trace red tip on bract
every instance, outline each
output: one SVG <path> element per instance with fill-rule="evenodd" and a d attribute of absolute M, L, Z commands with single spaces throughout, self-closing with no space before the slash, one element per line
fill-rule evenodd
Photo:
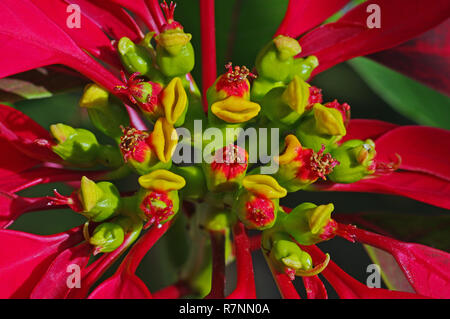
<path fill-rule="evenodd" d="M 402 160 L 402 159 L 400 155 L 396 153 L 395 155 L 395 159 L 394 159 L 390 162 L 382 162 L 378 161 L 375 159 L 368 169 L 374 172 L 371 176 L 381 176 L 388 175 L 395 171 L 400 167 Z"/>
<path fill-rule="evenodd" d="M 156 223 L 157 227 L 161 227 L 161 223 L 174 214 L 173 207 L 173 202 L 168 196 L 167 192 L 163 191 L 155 191 L 150 192 L 144 199 L 140 207 L 145 214 L 149 221 L 145 224 L 144 229 L 145 229 Z"/>
<path fill-rule="evenodd" d="M 150 138 L 150 134 L 146 132 L 130 127 L 121 127 L 124 135 L 120 138 L 120 142 L 119 146 L 124 158 L 124 161 L 127 162 L 131 158 L 135 159 L 136 161 L 140 162 L 144 161 L 145 157 L 145 153 L 150 147 L 148 142 L 147 144 L 147 139 Z"/>
<path fill-rule="evenodd" d="M 312 108 L 316 103 L 322 103 L 323 101 L 322 93 L 322 89 L 318 88 L 314 86 L 310 86 L 309 89 L 309 91 L 310 95 L 308 100 L 308 104 L 306 108 L 308 110 Z"/>
<path fill-rule="evenodd" d="M 256 197 L 246 203 L 246 219 L 250 222 L 258 227 L 263 227 L 268 225 L 272 223 L 275 217 L 274 209 L 274 205 L 272 201 L 266 198 L 262 197 Z"/>
<path fill-rule="evenodd" d="M 213 160 L 211 164 L 211 169 L 214 171 L 221 171 L 226 176 L 227 180 L 231 179 L 237 176 L 242 173 L 247 169 L 248 163 L 248 155 L 245 149 L 233 144 L 229 144 L 229 145 L 221 149 L 217 150 Z"/>
<path fill-rule="evenodd" d="M 221 76 L 219 80 L 216 85 L 216 91 L 224 90 L 228 95 L 241 97 L 250 90 L 249 86 L 246 78 L 256 78 L 256 75 L 250 72 L 246 66 L 235 66 L 233 69 L 232 62 L 230 62 L 225 65 L 227 72 Z"/>
<path fill-rule="evenodd" d="M 162 91 L 162 87 L 158 83 L 154 83 L 149 81 L 145 83 L 144 79 L 136 78 L 141 74 L 138 72 L 134 72 L 128 79 L 125 74 L 122 70 L 121 73 L 121 78 L 125 85 L 116 86 L 114 89 L 117 92 L 126 95 L 130 101 L 134 104 L 138 104 L 144 111 L 148 112 L 152 112 L 158 103 L 158 94 Z M 151 92 L 148 92 L 144 86 L 148 83 L 151 87 Z"/>
<path fill-rule="evenodd" d="M 324 106 L 331 108 L 337 109 L 342 115 L 345 127 L 346 126 L 347 126 L 350 119 L 350 105 L 346 103 L 341 104 L 335 99 L 334 101 L 326 103 Z"/>
<path fill-rule="evenodd" d="M 183 29 L 182 25 L 178 22 L 174 20 L 174 12 L 176 7 L 176 3 L 174 3 L 171 1 L 169 5 L 165 1 L 160 4 L 160 5 L 164 13 L 167 22 L 166 24 L 162 26 L 162 32 L 173 29 Z"/>
<path fill-rule="evenodd" d="M 76 212 L 81 212 L 83 211 L 83 207 L 81 202 L 79 199 L 77 192 L 75 191 L 69 196 L 65 196 L 60 194 L 56 189 L 53 190 L 54 194 L 54 197 L 49 196 L 48 198 L 52 201 L 50 204 L 59 205 L 66 205 Z"/>
<path fill-rule="evenodd" d="M 335 166 L 339 165 L 339 162 L 332 157 L 330 153 L 324 154 L 325 146 L 326 145 L 322 145 L 322 147 L 317 153 L 310 149 L 305 149 L 299 148 L 298 153 L 297 160 L 301 161 L 304 165 L 300 167 L 297 173 L 298 177 L 305 180 L 314 180 L 320 178 L 326 181 L 326 175 L 330 174 Z"/>

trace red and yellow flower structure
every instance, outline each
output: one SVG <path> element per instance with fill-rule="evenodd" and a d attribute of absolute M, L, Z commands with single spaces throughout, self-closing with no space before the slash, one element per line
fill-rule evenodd
<path fill-rule="evenodd" d="M 449 1 L 415 1 L 391 0 L 367 1 L 347 12 L 335 22 L 319 25 L 348 2 L 344 0 L 290 0 L 284 19 L 274 36 L 255 58 L 254 69 L 226 64 L 226 71 L 217 77 L 216 68 L 214 0 L 200 0 L 202 55 L 202 90 L 198 88 L 191 74 L 195 62 L 191 36 L 175 18 L 175 4 L 160 3 L 156 0 L 76 0 L 2 0 L 0 4 L 1 77 L 57 63 L 72 69 L 94 82 L 86 86 L 79 104 L 88 114 L 97 131 L 111 138 L 113 144 L 101 144 L 92 131 L 57 123 L 46 130 L 22 112 L 8 105 L 0 105 L 0 143 L 3 153 L 0 169 L 0 298 L 175 298 L 187 296 L 214 298 L 257 298 L 251 250 L 261 249 L 282 296 L 286 298 L 300 298 L 291 280 L 302 278 L 308 298 L 328 298 L 321 278 L 325 278 L 341 298 L 449 298 L 450 292 L 449 253 L 419 244 L 403 242 L 336 221 L 332 216 L 334 204 L 318 205 L 307 201 L 292 209 L 282 206 L 279 201 L 289 193 L 320 191 L 372 192 L 404 196 L 446 209 L 450 209 L 449 131 L 419 126 L 400 126 L 376 120 L 350 120 L 350 105 L 336 101 L 323 101 L 322 89 L 308 84 L 311 77 L 343 61 L 396 47 L 436 27 L 449 17 Z M 201 164 L 179 165 L 171 159 L 179 142 L 176 127 L 184 127 L 192 131 L 196 119 L 207 129 L 276 127 L 281 131 L 279 155 L 272 158 L 280 167 L 274 174 L 266 174 L 250 162 L 251 150 L 223 141 L 207 152 L 210 160 Z M 414 292 L 404 292 L 366 286 L 353 278 L 332 261 L 332 254 L 325 254 L 315 245 L 337 236 L 381 249 L 393 256 Z M 189 239 L 196 244 L 177 282 L 159 291 L 151 291 L 135 273 L 142 259 L 157 241 L 183 217 L 189 225 Z M 47 237 L 7 229 L 22 214 L 51 208 L 69 208 L 85 217 L 86 224 Z M 64 182 L 76 187 L 72 193 L 63 195 L 56 191 L 43 197 L 22 197 L 19 192 L 36 184 Z M 426 76 L 412 67 L 401 70 L 449 93 L 449 85 L 431 72 Z M 369 28 L 366 23 L 368 4 L 378 4 L 383 12 L 383 28 Z M 235 260 L 237 269 L 237 285 L 231 294 L 225 296 L 225 265 Z M 69 2 L 81 7 L 82 28 L 70 28 L 66 22 L 66 9 Z M 74 264 L 81 268 L 80 288 L 67 285 L 67 267 Z M 118 188 L 121 177 L 136 176 L 138 187 L 135 192 L 121 193 Z M 126 253 L 114 275 L 92 288 L 109 267 Z M 206 141 L 191 146 L 204 152 Z M 258 231 L 258 235 L 248 236 L 249 229 Z M 398 19 L 399 10 L 408 18 Z M 101 255 L 91 263 L 91 255 Z M 421 48 L 426 53 L 426 40 Z"/>

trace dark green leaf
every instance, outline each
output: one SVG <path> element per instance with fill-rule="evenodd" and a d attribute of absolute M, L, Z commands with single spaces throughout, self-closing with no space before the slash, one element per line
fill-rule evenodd
<path fill-rule="evenodd" d="M 398 112 L 420 124 L 450 129 L 450 98 L 411 79 L 382 65 L 365 58 L 357 58 L 349 61 L 350 65 L 354 68 L 370 87 Z"/>

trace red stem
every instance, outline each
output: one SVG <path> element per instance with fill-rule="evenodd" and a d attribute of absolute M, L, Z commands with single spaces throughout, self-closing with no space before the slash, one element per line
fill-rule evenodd
<path fill-rule="evenodd" d="M 257 250 L 261 248 L 261 233 L 258 234 L 250 237 L 249 236 L 250 246 L 250 250 L 252 251 Z"/>
<path fill-rule="evenodd" d="M 212 250 L 212 284 L 211 291 L 207 297 L 206 295 L 206 299 L 224 299 L 225 281 L 225 235 L 224 231 L 209 231 L 210 235 Z"/>
<path fill-rule="evenodd" d="M 201 35 L 202 70 L 202 90 L 203 102 L 205 113 L 208 109 L 208 106 L 206 98 L 206 90 L 213 84 L 217 77 L 216 64 L 215 23 L 215 17 L 214 0 L 200 0 Z"/>
<path fill-rule="evenodd" d="M 237 284 L 235 290 L 226 299 L 256 299 L 256 294 L 252 259 L 250 249 L 250 242 L 244 226 L 241 222 L 237 222 L 233 228 L 237 270 Z"/>
<path fill-rule="evenodd" d="M 122 263 L 117 271 L 118 273 L 126 268 L 130 273 L 134 273 L 139 265 L 142 259 L 153 246 L 166 232 L 169 228 L 172 223 L 172 220 L 161 225 L 161 227 L 154 226 L 143 235 L 139 240 L 132 248 Z"/>
<path fill-rule="evenodd" d="M 152 294 L 153 299 L 178 299 L 190 294 L 192 292 L 190 288 L 185 282 L 181 281 L 180 281 L 175 284 L 162 289 Z"/>
<path fill-rule="evenodd" d="M 159 1 L 157 0 L 145 0 L 146 4 L 149 9 L 152 16 L 155 21 L 158 28 L 159 29 L 154 31 L 160 31 L 162 26 L 166 24 L 166 20 L 160 7 Z"/>
<path fill-rule="evenodd" d="M 282 297 L 282 298 L 287 299 L 301 299 L 291 280 L 289 278 L 285 273 L 281 273 L 276 270 L 274 266 L 271 262 L 267 254 L 265 253 L 266 260 L 269 267 L 271 271 L 273 277 L 276 283 Z"/>
<path fill-rule="evenodd" d="M 72 299 L 80 299 L 85 298 L 88 292 L 91 287 L 103 274 L 121 255 L 128 247 L 133 236 L 127 235 L 122 245 L 112 252 L 104 254 L 97 260 L 82 271 L 82 277 L 81 288 L 77 289 L 71 289 L 66 297 Z"/>

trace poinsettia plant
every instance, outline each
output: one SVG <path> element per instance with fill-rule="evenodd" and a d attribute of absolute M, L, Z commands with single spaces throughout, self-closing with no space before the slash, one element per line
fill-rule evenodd
<path fill-rule="evenodd" d="M 413 125 L 402 126 L 378 120 L 350 119 L 350 104 L 325 97 L 326 88 L 311 84 L 316 75 L 340 63 L 363 55 L 372 58 L 448 95 L 450 90 L 447 74 L 449 1 L 395 0 L 359 1 L 337 0 L 290 0 L 279 27 L 254 58 L 254 64 L 248 67 L 229 64 L 216 67 L 215 0 L 200 0 L 201 60 L 194 49 L 192 35 L 183 25 L 183 14 L 177 15 L 176 4 L 149 0 L 4 0 L 0 2 L 0 73 L 3 89 L 10 92 L 35 90 L 29 83 L 22 89 L 13 75 L 36 69 L 69 84 L 86 83 L 77 110 L 91 121 L 89 128 L 68 126 L 67 116 L 45 128 L 10 103 L 0 104 L 0 228 L 0 298 L 257 298 L 252 251 L 260 250 L 283 298 L 301 298 L 294 281 L 300 277 L 308 298 L 328 298 L 324 278 L 341 298 L 450 298 L 449 252 L 393 237 L 397 233 L 369 214 L 341 215 L 332 212 L 340 207 L 329 202 L 319 205 L 308 200 L 309 192 L 362 192 L 398 195 L 445 209 L 450 209 L 449 130 L 437 127 Z M 355 279 L 333 262 L 333 251 L 325 253 L 316 245 L 336 237 L 366 245 L 371 257 L 380 264 L 390 289 L 369 287 Z M 431 124 L 445 123 L 448 109 L 431 105 L 433 99 L 401 105 L 396 87 L 385 86 L 393 78 L 384 68 L 367 60 L 356 60 L 355 67 L 377 90 L 382 90 L 400 111 L 412 106 L 415 119 L 422 115 Z M 24 214 L 62 208 L 78 213 L 86 222 L 64 232 L 43 236 L 8 228 Z M 180 267 L 173 284 L 155 291 L 135 274 L 140 263 L 160 238 L 167 239 L 165 255 Z M 60 188 L 39 197 L 26 197 L 24 191 L 53 182 Z M 226 265 L 236 263 L 236 286 L 225 295 Z M 229 135 L 229 131 L 256 132 L 257 143 L 239 144 L 241 134 Z M 194 80 L 195 66 L 201 69 L 201 90 Z M 302 203 L 289 209 L 284 199 L 295 198 Z M 379 214 L 387 224 L 397 217 Z M 132 192 L 122 186 L 132 180 Z M 192 243 L 188 252 L 184 251 L 184 242 Z M 428 97 L 438 93 L 426 87 Z M 270 159 L 257 158 L 266 151 Z M 217 135 L 205 134 L 198 126 Z M 425 87 L 415 82 L 418 92 Z M 266 5 L 280 6 L 279 0 Z M 112 268 L 113 275 L 103 275 Z"/>

